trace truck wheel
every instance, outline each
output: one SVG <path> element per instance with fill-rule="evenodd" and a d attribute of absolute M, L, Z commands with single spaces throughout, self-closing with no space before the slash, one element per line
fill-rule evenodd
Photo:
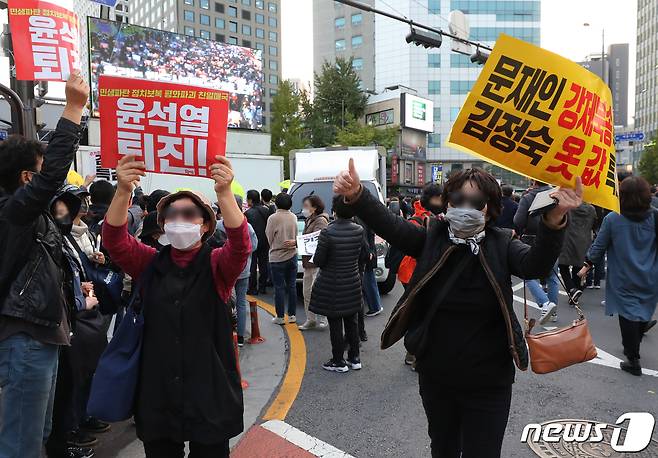
<path fill-rule="evenodd" d="M 387 279 L 383 282 L 378 283 L 378 290 L 381 295 L 386 295 L 392 290 L 395 285 L 397 274 L 392 268 L 389 272 Z"/>

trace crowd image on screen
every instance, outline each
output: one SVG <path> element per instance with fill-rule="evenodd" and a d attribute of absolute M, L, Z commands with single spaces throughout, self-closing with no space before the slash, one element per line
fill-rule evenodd
<path fill-rule="evenodd" d="M 93 95 L 98 94 L 98 79 L 101 74 L 187 84 L 223 90 L 230 93 L 229 104 L 228 127 L 258 129 L 262 127 L 262 81 L 263 77 L 261 51 L 199 38 L 135 26 L 93 19 L 90 23 L 90 54 Z M 94 113 L 98 113 L 98 96 L 93 96 Z"/>

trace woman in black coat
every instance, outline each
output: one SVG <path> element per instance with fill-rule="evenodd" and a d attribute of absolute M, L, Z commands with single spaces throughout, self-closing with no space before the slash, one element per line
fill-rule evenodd
<path fill-rule="evenodd" d="M 468 169 L 454 174 L 445 186 L 442 196 L 448 207 L 443 221 L 432 220 L 428 227 L 414 225 L 391 213 L 362 186 L 351 159 L 348 170 L 340 173 L 334 182 L 334 191 L 345 197 L 343 205 L 357 215 L 379 235 L 408 255 L 417 259 L 417 265 L 408 287 L 392 314 L 382 336 L 382 348 L 388 348 L 405 335 L 405 346 L 416 356 L 421 396 L 428 420 L 433 457 L 499 458 L 509 412 L 515 363 L 522 371 L 528 368 L 528 355 L 523 332 L 512 307 L 512 275 L 527 279 L 540 278 L 551 269 L 560 253 L 568 212 L 582 203 L 582 185 L 578 178 L 576 190 L 559 189 L 554 192 L 560 203 L 544 215 L 533 248 L 514 238 L 511 231 L 492 226 L 501 209 L 501 190 L 494 177 L 481 169 Z"/>
<path fill-rule="evenodd" d="M 313 259 L 313 264 L 320 268 L 318 275 L 313 286 L 309 308 L 311 312 L 328 317 L 333 358 L 322 366 L 329 371 L 344 373 L 351 368 L 355 370 L 362 369 L 359 353 L 358 314 L 362 306 L 362 294 L 360 274 L 360 267 L 367 261 L 368 253 L 363 228 L 345 215 L 343 208 L 339 204 L 342 196 L 335 196 L 333 203 L 333 207 L 336 218 L 320 234 L 317 247 Z M 344 349 L 343 326 L 349 346 L 348 361 L 344 361 Z"/>

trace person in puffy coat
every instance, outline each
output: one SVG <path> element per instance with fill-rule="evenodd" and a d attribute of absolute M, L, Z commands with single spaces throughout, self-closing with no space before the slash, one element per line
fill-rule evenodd
<path fill-rule="evenodd" d="M 570 223 L 566 231 L 564 244 L 558 261 L 559 265 L 559 270 L 569 297 L 570 304 L 577 304 L 582 293 L 581 279 L 577 275 L 585 260 L 586 253 L 592 242 L 592 231 L 597 219 L 596 211 L 593 205 L 587 203 L 583 203 L 577 208 L 570 211 L 569 216 Z"/>
<path fill-rule="evenodd" d="M 358 313 L 362 306 L 362 293 L 360 277 L 360 265 L 364 265 L 368 257 L 367 247 L 363 233 L 364 229 L 343 213 L 337 205 L 341 197 L 335 196 L 332 205 L 336 219 L 321 232 L 312 262 L 320 269 L 312 289 L 309 310 L 314 313 L 327 316 L 329 324 L 333 358 L 322 366 L 329 371 L 344 373 L 351 368 L 355 370 L 362 369 L 359 354 Z M 344 347 L 343 326 L 349 344 L 348 361 L 344 361 Z"/>

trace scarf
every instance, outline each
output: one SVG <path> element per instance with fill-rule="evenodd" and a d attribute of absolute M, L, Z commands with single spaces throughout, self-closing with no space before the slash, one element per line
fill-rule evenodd
<path fill-rule="evenodd" d="M 455 235 L 450 227 L 448 227 L 448 234 L 451 242 L 457 245 L 468 245 L 474 256 L 479 254 L 480 247 L 479 245 L 486 235 L 484 230 L 478 233 L 473 236 L 465 238 L 460 238 Z"/>

